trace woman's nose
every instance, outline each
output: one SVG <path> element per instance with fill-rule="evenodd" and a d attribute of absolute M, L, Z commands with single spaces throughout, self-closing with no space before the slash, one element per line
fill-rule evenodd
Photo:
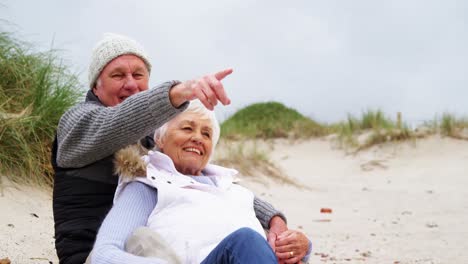
<path fill-rule="evenodd" d="M 201 144 L 201 141 L 199 136 L 197 135 L 193 135 L 191 139 L 191 141 L 197 144 Z"/>

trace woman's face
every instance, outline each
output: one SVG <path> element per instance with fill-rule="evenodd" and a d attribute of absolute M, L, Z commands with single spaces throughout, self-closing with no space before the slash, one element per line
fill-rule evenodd
<path fill-rule="evenodd" d="M 181 173 L 187 175 L 200 175 L 202 170 L 204 169 L 210 158 L 212 151 L 212 139 L 213 133 L 212 122 L 207 118 L 202 118 L 200 114 L 196 113 L 182 113 L 169 122 L 167 128 L 165 136 L 156 142 L 161 151 L 170 157 L 173 161 L 176 169 Z"/>

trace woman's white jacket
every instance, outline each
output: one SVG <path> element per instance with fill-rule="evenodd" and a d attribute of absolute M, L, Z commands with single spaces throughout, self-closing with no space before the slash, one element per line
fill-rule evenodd
<path fill-rule="evenodd" d="M 213 181 L 214 185 L 199 183 L 190 177 L 179 173 L 175 168 L 171 159 L 164 154 L 156 151 L 151 151 L 142 158 L 147 165 L 146 172 L 146 177 L 138 177 L 134 179 L 156 188 L 158 193 L 158 201 L 147 222 L 147 226 L 164 238 L 169 245 L 184 263 L 201 263 L 215 247 L 228 235 L 238 229 L 244 227 L 252 228 L 265 237 L 264 230 L 255 216 L 254 207 L 254 196 L 252 192 L 232 182 L 238 171 L 210 164 L 203 170 L 203 174 Z M 114 199 L 118 199 L 119 193 L 129 180 L 121 178 Z"/>

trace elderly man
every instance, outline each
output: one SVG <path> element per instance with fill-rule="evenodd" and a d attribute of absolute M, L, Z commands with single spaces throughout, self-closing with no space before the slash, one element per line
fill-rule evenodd
<path fill-rule="evenodd" d="M 59 123 L 52 153 L 52 163 L 55 173 L 55 179 L 53 196 L 56 248 L 60 263 L 83 263 L 89 255 L 99 228 L 105 216 L 111 207 L 118 177 L 113 174 L 113 156 L 117 150 L 141 140 L 142 145 L 151 149 L 154 145 L 151 135 L 154 130 L 184 110 L 190 100 L 197 98 L 210 110 L 219 102 L 225 105 L 231 103 L 220 80 L 233 72 L 230 68 L 214 74 L 206 75 L 198 79 L 184 82 L 172 81 L 164 83 L 153 89 L 147 89 L 151 65 L 146 54 L 141 46 L 133 40 L 116 34 L 107 34 L 94 48 L 89 71 L 89 82 L 90 88 L 83 103 L 78 104 L 63 115 Z M 272 230 L 272 234 L 280 234 L 287 229 L 284 216 L 267 203 L 255 198 L 254 203 L 256 215 L 264 227 Z M 274 237 L 270 237 L 269 242 L 274 247 Z"/>

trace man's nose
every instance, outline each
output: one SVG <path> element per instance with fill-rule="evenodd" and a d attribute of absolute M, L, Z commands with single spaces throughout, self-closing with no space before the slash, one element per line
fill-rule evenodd
<path fill-rule="evenodd" d="M 127 76 L 125 80 L 124 88 L 130 90 L 134 91 L 138 90 L 138 85 L 135 79 L 130 75 L 131 76 Z"/>

